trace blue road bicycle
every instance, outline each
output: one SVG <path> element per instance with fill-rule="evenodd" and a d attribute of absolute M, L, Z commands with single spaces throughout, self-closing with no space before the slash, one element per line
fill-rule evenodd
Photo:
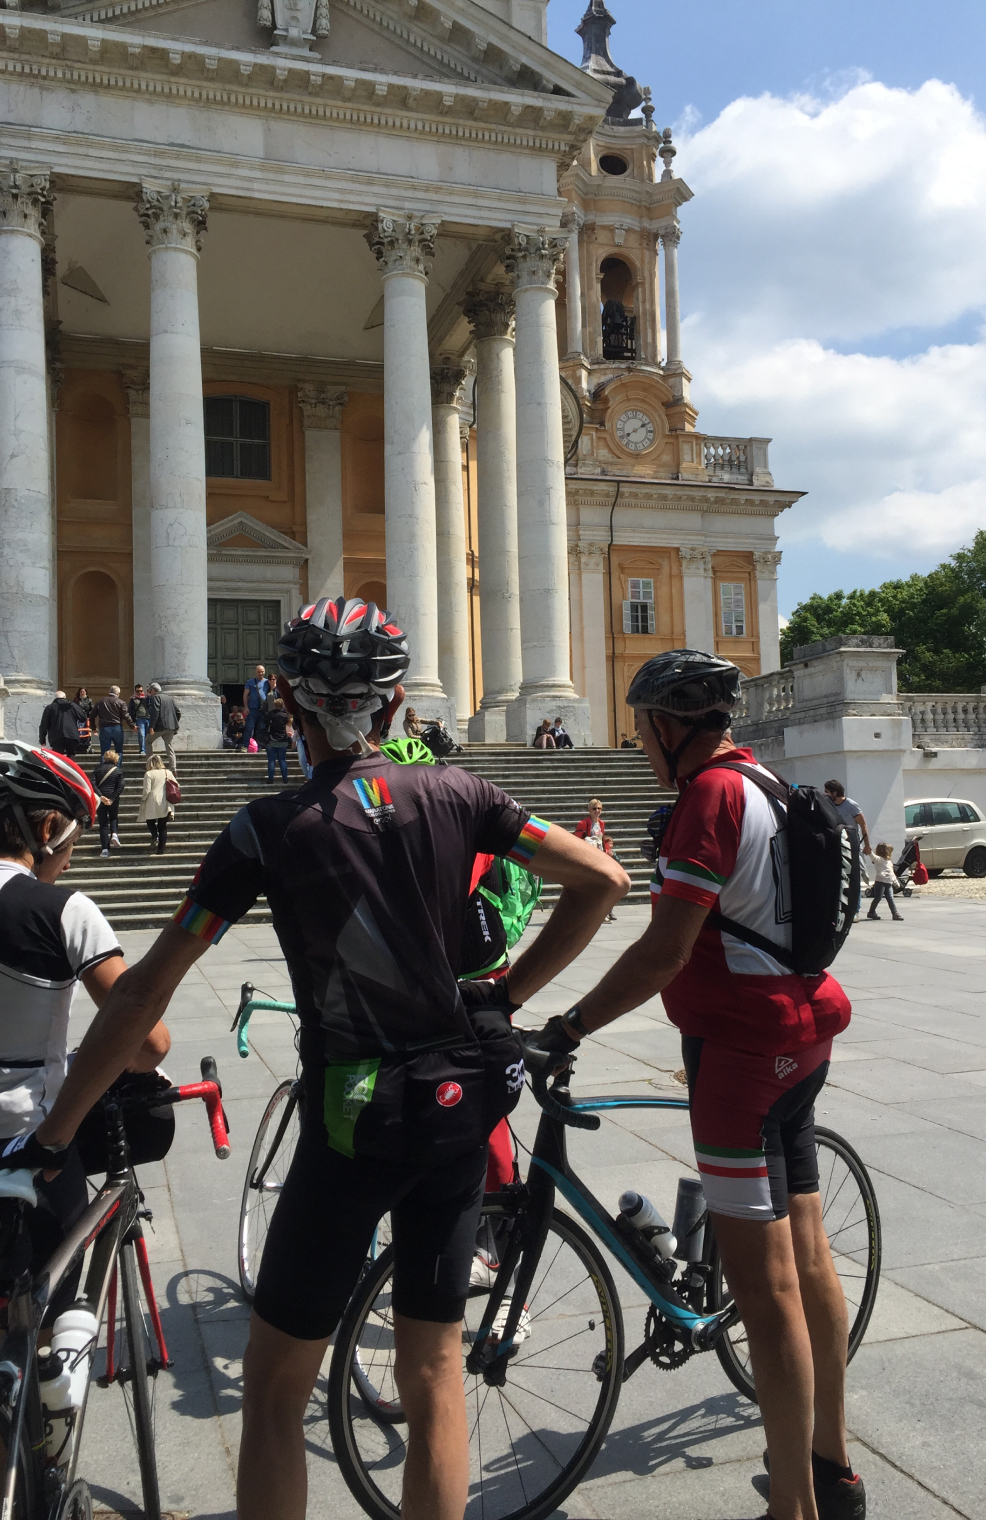
<path fill-rule="evenodd" d="M 548 1069 L 558 1059 L 527 1047 L 524 1057 L 542 1113 L 526 1181 L 485 1196 L 482 1222 L 487 1248 L 477 1259 L 462 1334 L 470 1441 L 471 1483 L 465 1520 L 544 1520 L 589 1473 L 613 1419 L 622 1385 L 648 1361 L 665 1370 L 676 1369 L 696 1354 L 714 1350 L 731 1382 L 744 1396 L 756 1400 L 746 1337 L 723 1274 L 713 1232 L 705 1220 L 701 1261 L 667 1261 L 624 1216 L 612 1217 L 574 1172 L 567 1157 L 567 1128 L 598 1129 L 600 1113 L 632 1108 L 688 1111 L 685 1097 L 571 1097 L 571 1067 L 549 1083 Z M 379 1520 L 399 1520 L 407 1432 L 394 1373 L 391 1248 L 366 1267 L 337 1333 L 328 1385 L 328 1415 L 334 1451 L 350 1491 L 367 1514 Z M 851 1358 L 863 1338 L 875 1302 L 881 1259 L 880 1219 L 872 1183 L 854 1149 L 830 1130 L 816 1128 L 823 1218 L 849 1307 Z M 626 1352 L 622 1309 L 606 1255 L 618 1262 L 649 1300 L 640 1345 Z"/>

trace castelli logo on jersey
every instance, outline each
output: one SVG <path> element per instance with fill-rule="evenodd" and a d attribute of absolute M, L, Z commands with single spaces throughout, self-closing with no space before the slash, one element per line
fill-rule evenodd
<path fill-rule="evenodd" d="M 454 1081 L 448 1081 L 440 1084 L 436 1092 L 437 1102 L 442 1106 L 448 1108 L 456 1105 L 462 1099 L 462 1087 Z"/>

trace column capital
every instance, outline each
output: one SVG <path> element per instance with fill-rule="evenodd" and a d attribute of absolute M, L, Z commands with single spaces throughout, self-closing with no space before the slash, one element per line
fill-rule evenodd
<path fill-rule="evenodd" d="M 209 196 L 207 190 L 186 188 L 176 180 L 165 186 L 142 180 L 134 209 L 144 230 L 145 240 L 152 253 L 160 248 L 177 248 L 195 254 L 201 252 L 209 207 Z"/>
<path fill-rule="evenodd" d="M 753 558 L 758 580 L 767 579 L 776 579 L 778 567 L 782 558 L 782 553 L 778 551 L 754 551 Z"/>
<path fill-rule="evenodd" d="M 675 222 L 659 227 L 658 232 L 659 239 L 666 249 L 670 247 L 677 249 L 681 238 L 681 226 Z"/>
<path fill-rule="evenodd" d="M 304 430 L 332 430 L 337 431 L 341 429 L 341 412 L 347 401 L 347 392 L 314 383 L 304 382 L 297 385 L 297 399 L 302 412 Z"/>
<path fill-rule="evenodd" d="M 461 387 L 466 377 L 467 372 L 465 367 L 451 362 L 445 362 L 431 367 L 431 391 L 433 405 L 457 406 Z"/>
<path fill-rule="evenodd" d="M 471 429 L 471 423 L 469 419 L 460 414 L 459 426 L 460 443 L 464 449 L 469 444 Z"/>
<path fill-rule="evenodd" d="M 712 553 L 709 549 L 697 547 L 681 547 L 678 549 L 683 575 L 698 575 L 707 576 L 711 574 L 712 564 Z"/>
<path fill-rule="evenodd" d="M 562 214 L 561 223 L 562 227 L 570 233 L 574 232 L 579 233 L 585 224 L 585 213 L 577 207 L 571 206 Z"/>
<path fill-rule="evenodd" d="M 41 244 L 44 239 L 44 224 L 54 199 L 50 185 L 50 172 L 46 169 L 27 169 L 12 160 L 0 170 L 0 232 L 22 232 L 32 236 Z"/>
<path fill-rule="evenodd" d="M 364 236 L 381 269 L 382 278 L 392 274 L 414 274 L 426 280 L 430 270 L 440 219 L 433 216 L 416 217 L 410 212 L 395 214 L 380 211 Z"/>
<path fill-rule="evenodd" d="M 129 418 L 150 418 L 149 370 L 145 369 L 133 369 L 122 371 L 122 383 L 127 397 Z"/>
<path fill-rule="evenodd" d="M 602 543 L 581 540 L 568 544 L 568 554 L 570 569 L 574 572 L 603 572 L 606 567 L 607 553 L 607 546 Z"/>
<path fill-rule="evenodd" d="M 463 313 L 472 328 L 474 341 L 495 337 L 510 337 L 515 311 L 515 305 L 512 290 L 499 288 L 477 289 L 469 292 L 462 304 Z"/>
<path fill-rule="evenodd" d="M 546 228 L 531 230 L 515 226 L 503 253 L 503 263 L 513 278 L 515 290 L 543 288 L 556 292 L 556 276 L 567 247 L 568 238 L 550 233 Z"/>

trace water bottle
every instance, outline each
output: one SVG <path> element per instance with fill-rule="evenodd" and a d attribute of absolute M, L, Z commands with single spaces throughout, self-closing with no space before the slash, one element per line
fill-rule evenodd
<path fill-rule="evenodd" d="M 637 1230 L 654 1245 L 660 1256 L 667 1260 L 674 1256 L 677 1242 L 668 1225 L 650 1200 L 634 1191 L 628 1190 L 621 1194 L 619 1200 L 619 1210 Z"/>
<path fill-rule="evenodd" d="M 697 1262 L 702 1259 L 705 1224 L 697 1224 L 704 1214 L 707 1206 L 701 1181 L 693 1178 L 679 1178 L 673 1229 L 678 1244 L 674 1254 L 680 1261 Z"/>
<path fill-rule="evenodd" d="M 41 1390 L 46 1416 L 46 1446 L 48 1459 L 65 1465 L 71 1453 L 70 1435 L 75 1419 L 84 1402 L 99 1325 L 96 1316 L 87 1302 L 81 1300 L 63 1312 L 54 1323 L 51 1349 L 47 1369 L 52 1375 L 43 1378 Z"/>

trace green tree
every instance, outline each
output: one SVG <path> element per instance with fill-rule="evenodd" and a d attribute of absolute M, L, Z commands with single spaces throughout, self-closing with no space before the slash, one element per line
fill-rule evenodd
<path fill-rule="evenodd" d="M 791 660 L 794 648 L 838 634 L 892 636 L 904 652 L 898 667 L 900 689 L 912 692 L 975 692 L 986 683 L 986 531 L 980 530 L 971 546 L 960 550 L 928 574 L 889 581 L 876 588 L 833 592 L 826 596 L 814 594 L 796 607 L 781 637 L 781 661 Z"/>

